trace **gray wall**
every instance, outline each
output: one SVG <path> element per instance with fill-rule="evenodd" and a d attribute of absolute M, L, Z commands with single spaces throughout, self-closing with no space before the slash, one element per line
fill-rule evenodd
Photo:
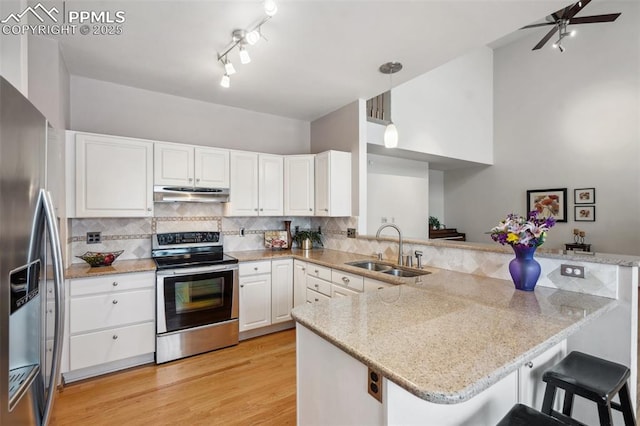
<path fill-rule="evenodd" d="M 447 223 L 454 224 L 466 233 L 470 241 L 491 242 L 485 233 L 509 212 L 526 212 L 526 189 L 568 188 L 568 221 L 552 229 L 544 248 L 562 248 L 564 243 L 572 241 L 572 228 L 579 228 L 587 232 L 586 242 L 591 243 L 595 251 L 640 255 L 640 64 L 640 2 L 612 2 L 590 3 L 589 14 L 622 11 L 622 16 L 613 24 L 579 25 L 577 37 L 565 41 L 566 50 L 563 54 L 548 46 L 533 53 L 531 49 L 543 35 L 537 32 L 494 51 L 494 152 L 495 166 L 445 172 L 445 199 Z M 573 188 L 596 187 L 596 222 L 574 222 Z"/>
<path fill-rule="evenodd" d="M 309 153 L 309 122 L 189 99 L 72 75 L 71 80 L 71 129 L 75 130 L 156 140 L 176 142 L 279 154 L 290 154 Z"/>
<path fill-rule="evenodd" d="M 70 100 L 69 96 L 70 76 L 56 40 L 35 36 L 29 36 L 28 40 L 29 76 L 29 98 L 33 103 L 45 116 L 56 129 L 68 129 L 70 122 Z"/>

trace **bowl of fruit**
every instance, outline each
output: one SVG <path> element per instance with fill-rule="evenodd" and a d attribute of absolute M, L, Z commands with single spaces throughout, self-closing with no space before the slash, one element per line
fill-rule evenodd
<path fill-rule="evenodd" d="M 81 259 L 88 263 L 91 267 L 95 267 L 110 266 L 115 260 L 119 256 L 125 251 L 120 249 L 119 251 L 107 252 L 87 252 L 80 256 L 75 256 Z"/>

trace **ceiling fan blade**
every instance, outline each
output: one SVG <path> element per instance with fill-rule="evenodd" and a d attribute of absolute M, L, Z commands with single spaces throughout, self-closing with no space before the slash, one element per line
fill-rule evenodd
<path fill-rule="evenodd" d="M 557 11 L 551 14 L 551 16 L 554 20 L 555 21 L 559 21 L 557 20 L 563 19 L 568 12 L 574 5 L 569 5 L 571 6 L 568 6 L 563 9 Z"/>
<path fill-rule="evenodd" d="M 538 27 L 553 25 L 557 25 L 556 24 L 555 22 L 547 22 L 545 23 L 533 24 L 525 26 L 519 29 L 524 29 Z"/>
<path fill-rule="evenodd" d="M 564 19 L 570 19 L 572 18 L 581 10 L 587 5 L 589 4 L 591 0 L 582 0 L 580 1 L 579 1 L 569 8 L 565 10 L 565 14 L 561 17 Z"/>
<path fill-rule="evenodd" d="M 611 22 L 616 20 L 622 13 L 615 13 L 613 14 L 597 15 L 591 16 L 572 18 L 570 19 L 569 24 L 584 24 L 604 22 Z"/>
<path fill-rule="evenodd" d="M 537 50 L 543 47 L 552 36 L 558 31 L 558 27 L 554 26 L 540 41 L 532 50 Z"/>

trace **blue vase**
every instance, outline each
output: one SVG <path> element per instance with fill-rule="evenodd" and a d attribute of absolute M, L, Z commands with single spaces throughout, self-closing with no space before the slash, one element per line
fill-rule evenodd
<path fill-rule="evenodd" d="M 541 266 L 533 257 L 537 247 L 533 247 L 514 245 L 512 247 L 517 257 L 509 262 L 509 270 L 516 289 L 527 291 L 533 291 L 541 273 Z"/>

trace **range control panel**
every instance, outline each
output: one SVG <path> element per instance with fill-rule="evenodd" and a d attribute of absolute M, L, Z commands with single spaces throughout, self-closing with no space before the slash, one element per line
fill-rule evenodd
<path fill-rule="evenodd" d="M 220 232 L 179 232 L 175 233 L 164 233 L 156 235 L 158 244 L 162 246 L 171 245 L 206 243 L 218 243 L 220 240 Z"/>

